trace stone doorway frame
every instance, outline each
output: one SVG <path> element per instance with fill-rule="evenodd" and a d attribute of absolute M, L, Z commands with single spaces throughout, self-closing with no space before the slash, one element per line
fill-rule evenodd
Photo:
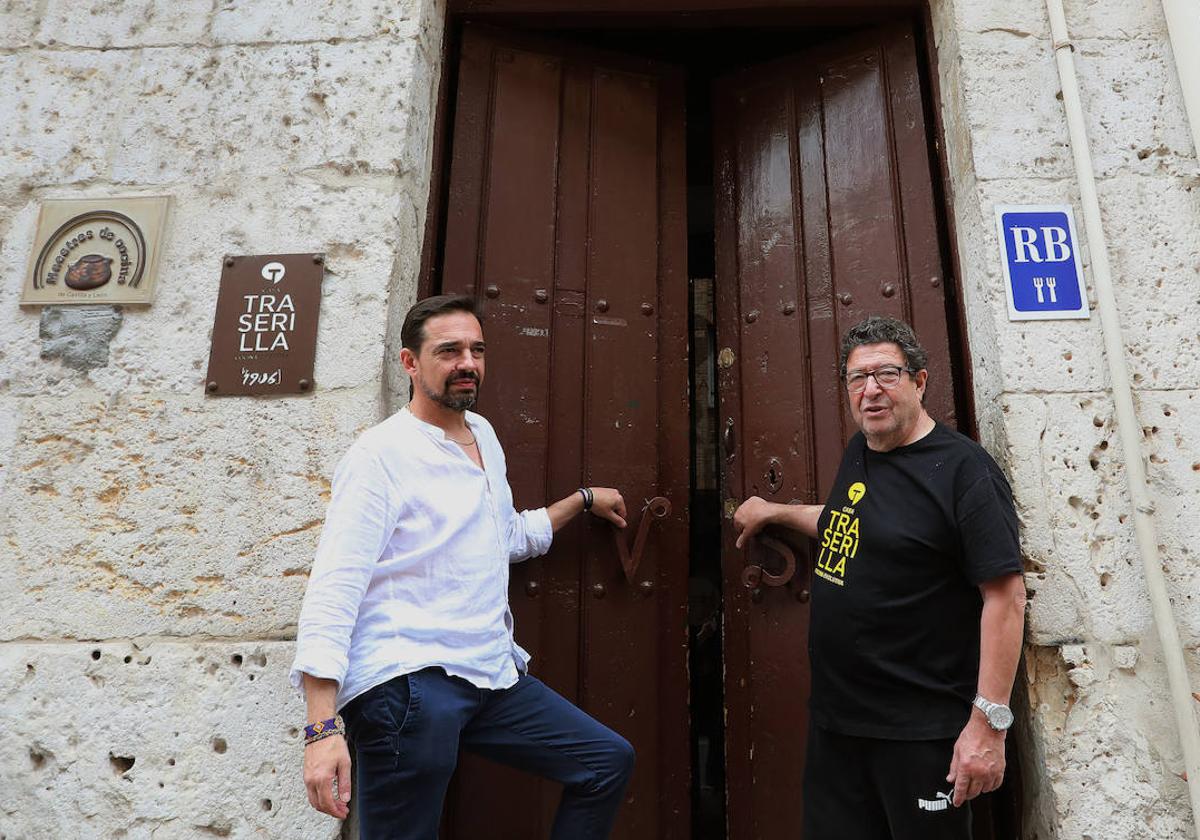
<path fill-rule="evenodd" d="M 935 197 L 943 241 L 956 318 L 950 318 L 952 352 L 960 361 L 959 382 L 966 399 L 960 409 L 960 428 L 970 436 L 1003 446 L 1003 424 L 989 415 L 1002 386 L 994 369 L 976 377 L 972 358 L 985 359 L 999 352 L 998 337 L 990 319 L 977 318 L 968 323 L 968 311 L 989 311 L 987 235 L 989 223 L 978 195 L 968 111 L 957 65 L 959 31 L 956 23 L 958 0 L 606 0 L 423 0 L 417 37 L 424 53 L 413 62 L 414 78 L 422 87 L 425 124 L 411 133 L 408 160 L 425 160 L 426 201 L 414 200 L 412 227 L 401 236 L 414 246 L 399 255 L 391 277 L 383 394 L 388 413 L 406 402 L 409 388 L 398 363 L 402 315 L 416 300 L 434 293 L 439 284 L 438 265 L 446 202 L 448 147 L 459 30 L 466 19 L 527 29 L 664 28 L 739 27 L 858 24 L 909 16 L 922 36 L 921 69 L 929 86 L 928 118 L 934 140 L 932 153 Z M 1033 810 L 1046 807 L 1045 796 L 1027 770 L 1018 774 L 1011 818 L 1017 832 Z M 1040 753 L 1033 731 L 1024 731 L 1015 746 L 1018 756 L 1034 757 Z M 1018 670 L 1013 703 L 1025 706 L 1023 669 Z"/>

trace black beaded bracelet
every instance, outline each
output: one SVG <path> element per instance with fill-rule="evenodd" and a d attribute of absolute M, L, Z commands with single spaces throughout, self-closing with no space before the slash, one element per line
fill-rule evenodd
<path fill-rule="evenodd" d="M 594 501 L 594 495 L 592 490 L 587 487 L 582 487 L 577 491 L 583 496 L 583 510 L 586 512 L 590 511 Z"/>

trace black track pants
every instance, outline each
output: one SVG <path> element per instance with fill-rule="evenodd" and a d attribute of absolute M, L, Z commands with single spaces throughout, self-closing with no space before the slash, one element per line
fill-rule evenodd
<path fill-rule="evenodd" d="M 897 741 L 842 735 L 812 725 L 809 732 L 804 787 L 804 840 L 971 840 L 970 803 L 955 808 L 950 802 L 953 786 L 946 782 L 955 740 Z"/>

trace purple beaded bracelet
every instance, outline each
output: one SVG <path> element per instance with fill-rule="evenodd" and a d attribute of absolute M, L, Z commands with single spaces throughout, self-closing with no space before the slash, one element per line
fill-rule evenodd
<path fill-rule="evenodd" d="M 305 746 L 325 738 L 335 735 L 345 735 L 345 727 L 343 719 L 339 714 L 333 718 L 309 724 L 305 726 Z"/>

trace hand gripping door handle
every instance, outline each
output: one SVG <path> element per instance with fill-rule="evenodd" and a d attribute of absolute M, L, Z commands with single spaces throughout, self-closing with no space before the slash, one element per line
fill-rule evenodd
<path fill-rule="evenodd" d="M 784 560 L 784 568 L 778 573 L 772 573 L 763 566 L 758 564 L 749 564 L 744 567 L 742 574 L 743 585 L 750 589 L 755 589 L 761 583 L 774 587 L 783 586 L 791 580 L 795 573 L 797 564 L 794 551 L 791 547 L 782 541 L 769 536 L 761 535 L 756 538 L 763 546 L 782 556 Z"/>
<path fill-rule="evenodd" d="M 664 518 L 671 513 L 671 505 L 669 500 L 661 496 L 657 496 L 645 502 L 631 552 L 620 529 L 613 528 L 614 540 L 626 578 L 630 584 L 634 583 L 637 570 L 640 564 L 651 524 L 654 520 Z"/>

